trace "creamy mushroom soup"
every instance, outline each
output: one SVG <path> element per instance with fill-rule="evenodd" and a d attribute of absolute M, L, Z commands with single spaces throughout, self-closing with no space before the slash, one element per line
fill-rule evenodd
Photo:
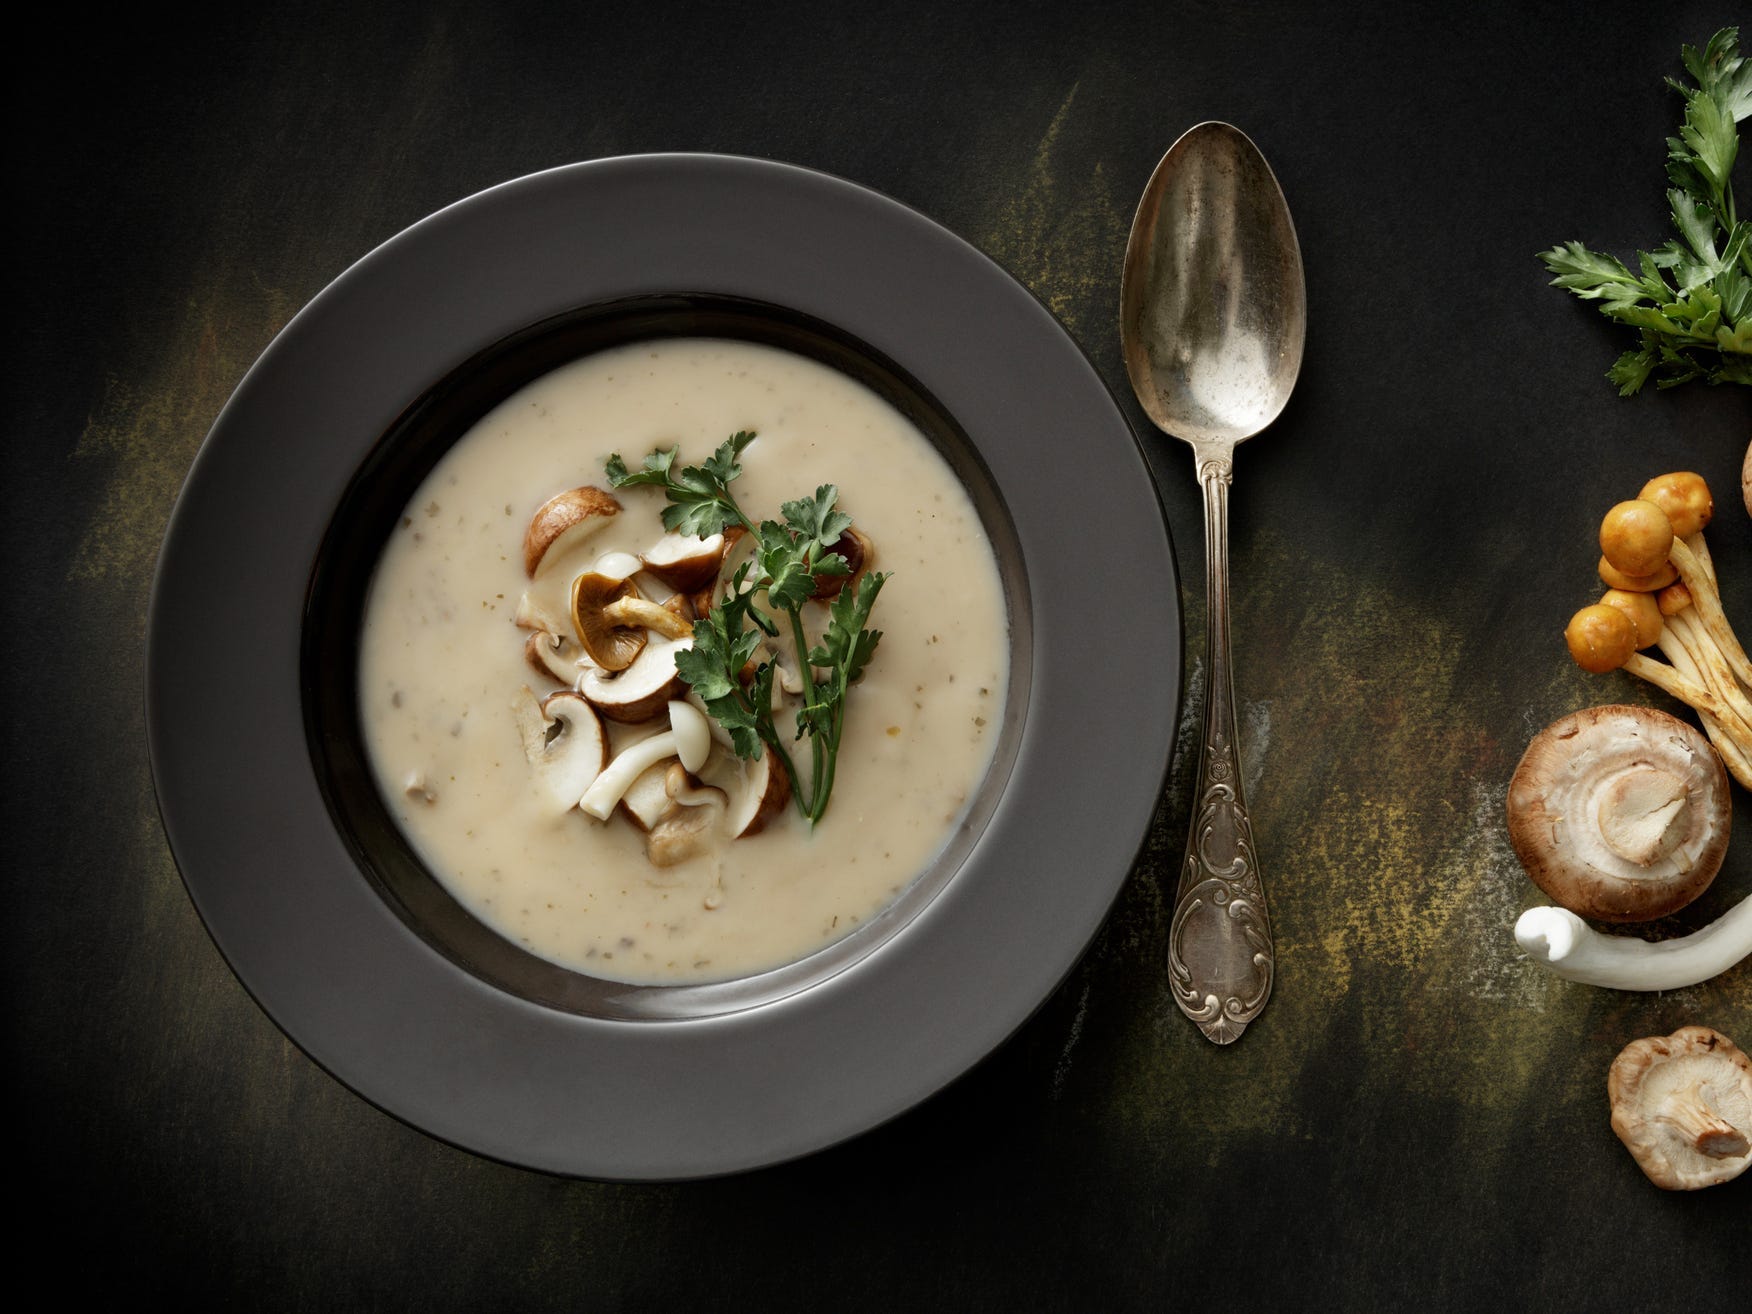
<path fill-rule="evenodd" d="M 990 763 L 1005 700 L 1010 636 L 996 560 L 968 494 L 930 442 L 894 408 L 848 376 L 789 352 L 731 340 L 687 339 L 634 344 L 586 357 L 536 380 L 496 407 L 448 452 L 410 500 L 377 565 L 367 602 L 360 663 L 360 715 L 378 787 L 428 869 L 479 919 L 536 955 L 591 975 L 635 983 L 693 983 L 742 977 L 796 960 L 865 924 L 930 864 L 964 814 Z M 813 834 L 791 803 L 764 830 L 666 868 L 647 861 L 644 834 L 620 809 L 601 822 L 572 807 L 557 809 L 527 757 L 514 708 L 527 685 L 538 697 L 563 686 L 527 665 L 517 613 L 567 616 L 569 580 L 610 552 L 647 552 L 661 536 L 662 491 L 632 487 L 614 493 L 624 509 L 560 562 L 544 562 L 533 583 L 525 571 L 523 539 L 533 512 L 557 491 L 588 484 L 608 488 L 603 461 L 616 451 L 635 469 L 649 450 L 680 444 L 682 463 L 699 463 L 735 430 L 756 431 L 732 491 L 752 518 L 777 517 L 779 505 L 831 482 L 888 576 L 869 624 L 884 633 L 872 663 L 850 694 L 831 805 Z M 608 728 L 611 752 L 667 724 Z"/>

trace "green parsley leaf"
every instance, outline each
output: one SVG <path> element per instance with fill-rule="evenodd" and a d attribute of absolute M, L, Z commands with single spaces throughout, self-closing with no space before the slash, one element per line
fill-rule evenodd
<path fill-rule="evenodd" d="M 1752 224 L 1738 220 L 1730 179 L 1738 151 L 1737 123 L 1752 114 L 1752 62 L 1739 55 L 1737 28 L 1719 30 L 1700 51 L 1685 45 L 1680 57 L 1695 86 L 1667 79 L 1685 98 L 1684 118 L 1677 137 L 1668 138 L 1667 171 L 1672 222 L 1680 240 L 1669 240 L 1653 252 L 1639 252 L 1635 275 L 1622 261 L 1572 240 L 1539 254 L 1556 286 L 1598 303 L 1602 315 L 1640 331 L 1641 348 L 1621 355 L 1606 375 L 1625 397 L 1639 392 L 1651 379 L 1661 389 L 1699 378 L 1715 383 L 1743 383 L 1752 373 Z"/>
<path fill-rule="evenodd" d="M 826 629 L 814 646 L 807 644 L 803 610 L 815 596 L 819 579 L 850 575 L 850 564 L 834 549 L 853 524 L 850 516 L 837 509 L 838 492 L 834 484 L 819 485 L 813 496 L 781 504 L 782 521 L 753 522 L 738 505 L 729 487 L 741 474 L 740 455 L 756 435 L 739 430 L 700 465 L 676 469 L 677 449 L 653 451 L 638 472 L 629 471 L 618 454 L 609 458 L 605 470 L 615 488 L 640 485 L 662 487 L 667 498 L 662 521 L 671 531 L 707 535 L 736 524 L 754 536 L 753 552 L 737 568 L 718 602 L 694 624 L 692 647 L 676 652 L 677 671 L 731 738 L 736 754 L 753 760 L 765 749 L 777 755 L 788 773 L 798 810 L 812 825 L 820 820 L 831 796 L 848 690 L 863 675 L 882 635 L 865 627 L 886 575 L 873 571 L 839 592 L 829 606 Z M 780 638 L 782 627 L 756 600 L 784 616 L 804 688 L 793 742 L 808 741 L 813 771 L 806 782 L 779 736 L 773 712 L 777 657 L 761 657 L 763 646 Z"/>

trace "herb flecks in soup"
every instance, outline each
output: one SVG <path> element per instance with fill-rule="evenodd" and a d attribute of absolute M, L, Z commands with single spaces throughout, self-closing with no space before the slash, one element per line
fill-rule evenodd
<path fill-rule="evenodd" d="M 1009 636 L 997 565 L 969 497 L 935 449 L 903 416 L 859 383 L 801 356 L 744 343 L 684 339 L 604 351 L 537 379 L 487 415 L 447 453 L 410 500 L 374 574 L 361 647 L 360 713 L 380 792 L 428 868 L 474 915 L 532 953 L 592 975 L 641 984 L 735 979 L 793 961 L 866 925 L 925 869 L 955 831 L 989 764 L 1006 695 Z M 736 503 L 810 540 L 802 578 L 762 563 L 762 524 L 681 525 L 663 482 L 596 488 L 611 452 L 713 451 L 741 468 Z M 763 682 L 772 727 L 724 725 L 725 697 L 748 697 L 743 671 Z M 883 638 L 874 662 L 867 620 L 878 587 Z M 704 670 L 722 673 L 754 636 L 730 692 Z M 800 600 L 796 627 L 784 602 L 804 586 L 834 597 Z M 770 580 L 757 595 L 731 583 L 741 571 Z M 796 758 L 788 770 L 772 741 Z"/>

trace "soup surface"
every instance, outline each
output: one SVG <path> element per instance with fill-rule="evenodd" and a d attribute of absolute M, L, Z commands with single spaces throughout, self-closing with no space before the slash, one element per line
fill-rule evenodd
<path fill-rule="evenodd" d="M 799 959 L 866 923 L 927 867 L 960 822 L 990 763 L 1005 700 L 1010 635 L 996 561 L 969 496 L 931 443 L 895 409 L 858 382 L 812 360 L 776 349 L 728 340 L 686 339 L 633 344 L 583 358 L 532 382 L 491 411 L 446 454 L 410 500 L 377 565 L 367 602 L 360 662 L 360 716 L 380 793 L 428 868 L 472 914 L 533 954 L 593 976 L 640 984 L 693 983 L 742 977 Z M 660 490 L 634 487 L 614 492 L 624 510 L 532 583 L 524 571 L 523 537 L 533 511 L 556 492 L 587 483 L 607 489 L 603 463 L 614 452 L 636 469 L 647 452 L 680 444 L 680 464 L 701 462 L 733 431 L 756 431 L 731 491 L 751 518 L 777 518 L 779 505 L 831 482 L 888 576 L 869 623 L 883 635 L 872 663 L 850 693 L 831 806 L 813 832 L 791 804 L 763 831 L 665 869 L 646 861 L 644 834 L 619 812 L 603 823 L 574 808 L 557 813 L 525 755 L 513 707 L 526 685 L 539 696 L 562 685 L 539 677 L 523 659 L 526 632 L 513 622 L 520 603 L 565 616 L 570 579 L 606 553 L 647 551 L 662 534 Z M 653 731 L 611 726 L 611 748 Z"/>

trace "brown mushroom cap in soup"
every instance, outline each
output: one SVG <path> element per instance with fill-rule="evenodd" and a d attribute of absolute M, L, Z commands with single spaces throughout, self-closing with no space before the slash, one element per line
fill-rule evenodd
<path fill-rule="evenodd" d="M 1690 903 L 1709 886 L 1723 862 L 1729 837 L 1731 804 L 1726 769 L 1704 735 L 1688 723 L 1654 709 L 1623 705 L 1585 708 L 1555 721 L 1532 740 L 1511 780 L 1507 804 L 1510 841 L 1531 879 L 1556 903 L 1582 916 L 1609 922 L 1638 922 L 1666 916 Z"/>
<path fill-rule="evenodd" d="M 533 578 L 551 557 L 557 559 L 568 548 L 592 534 L 621 510 L 620 502 L 602 489 L 586 485 L 567 490 L 552 497 L 535 512 L 526 531 L 523 548 L 526 573 Z"/>

